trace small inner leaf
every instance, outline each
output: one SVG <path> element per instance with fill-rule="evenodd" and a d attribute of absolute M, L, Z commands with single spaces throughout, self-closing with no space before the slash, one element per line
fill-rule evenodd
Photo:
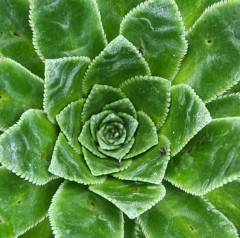
<path fill-rule="evenodd" d="M 21 117 L 18 123 L 8 129 L 0 138 L 0 159 L 1 163 L 5 165 L 9 169 L 29 181 L 39 185 L 47 183 L 50 180 L 55 177 L 49 173 L 48 169 L 50 162 L 55 142 L 57 138 L 57 129 L 51 124 L 47 118 L 46 114 L 42 111 L 38 110 L 27 110 Z"/>
<path fill-rule="evenodd" d="M 134 219 L 149 209 L 162 199 L 165 195 L 165 188 L 161 185 L 152 185 L 141 183 L 130 181 L 122 181 L 115 179 L 107 179 L 103 184 L 97 185 L 92 185 L 88 188 L 93 192 L 98 194 L 111 202 L 124 212 L 130 219 Z"/>
<path fill-rule="evenodd" d="M 59 238 L 67 238 L 65 237 L 77 238 L 81 237 L 88 238 L 97 238 L 101 237 L 108 238 L 123 238 L 123 216 L 122 212 L 109 202 L 106 200 L 91 192 L 85 187 L 75 183 L 65 182 L 59 189 L 53 199 L 49 212 L 50 221 L 55 235 Z"/>
<path fill-rule="evenodd" d="M 77 154 L 73 149 L 68 143 L 66 139 L 62 133 L 60 133 L 55 146 L 53 155 L 51 163 L 49 169 L 50 172 L 56 175 L 64 178 L 69 180 L 84 184 L 94 184 L 103 182 L 106 179 L 103 177 L 96 177 L 92 175 L 84 160 L 82 156 Z"/>
<path fill-rule="evenodd" d="M 110 86 L 117 87 L 123 82 L 127 79 L 139 75 L 149 75 L 150 73 L 148 66 L 143 57 L 139 53 L 135 47 L 127 40 L 123 36 L 119 36 L 111 42 L 109 44 L 102 52 L 99 56 L 96 57 L 90 66 L 87 72 L 83 82 L 83 91 L 86 96 L 95 84 L 109 85 Z"/>

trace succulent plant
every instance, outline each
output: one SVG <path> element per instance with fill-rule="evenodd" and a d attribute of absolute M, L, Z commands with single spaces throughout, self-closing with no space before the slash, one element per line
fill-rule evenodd
<path fill-rule="evenodd" d="M 115 1 L 93 0 L 0 0 L 0 160 L 0 237 L 43 238 L 51 237 L 64 238 L 94 238 L 98 237 L 113 238 L 169 238 L 196 237 L 237 238 L 240 231 L 240 86 L 240 0 L 221 1 L 213 0 L 192 1 L 188 0 L 129 0 Z"/>

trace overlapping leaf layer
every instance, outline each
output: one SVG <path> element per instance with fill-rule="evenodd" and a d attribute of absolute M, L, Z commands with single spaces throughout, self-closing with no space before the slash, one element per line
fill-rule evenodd
<path fill-rule="evenodd" d="M 99 237 L 114 238 L 198 237 L 238 238 L 240 233 L 240 202 L 239 198 L 240 184 L 240 115 L 239 111 L 240 53 L 240 0 L 221 1 L 207 0 L 194 3 L 190 0 L 126 0 L 114 1 L 92 0 L 24 0 L 20 1 L 2 0 L 0 6 L 0 198 L 0 237 L 40 238 L 45 237 L 70 238 L 92 238 Z"/>

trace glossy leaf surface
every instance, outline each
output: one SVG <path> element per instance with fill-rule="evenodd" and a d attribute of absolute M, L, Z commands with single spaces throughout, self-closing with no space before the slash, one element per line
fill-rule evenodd
<path fill-rule="evenodd" d="M 194 137 L 180 153 L 170 161 L 167 171 L 166 176 L 168 180 L 185 190 L 196 195 L 202 195 L 226 183 L 236 179 L 240 176 L 240 143 L 239 139 L 240 127 L 240 118 L 225 118 L 221 119 L 215 119 Z"/>
<path fill-rule="evenodd" d="M 99 195 L 110 201 L 127 215 L 131 219 L 135 218 L 149 209 L 162 199 L 165 195 L 165 188 L 161 185 L 153 185 L 147 184 L 131 181 L 122 181 L 115 179 L 109 179 L 102 184 L 96 185 L 91 185 L 89 188 L 90 190 Z"/>
<path fill-rule="evenodd" d="M 231 1 L 224 1 L 209 8 L 199 19 L 191 30 L 188 35 L 189 46 L 188 53 L 184 59 L 180 70 L 174 82 L 176 84 L 185 83 L 191 86 L 204 101 L 209 101 L 222 93 L 227 89 L 240 80 L 239 72 L 240 62 L 239 60 L 240 56 L 239 40 L 240 36 L 240 30 L 239 26 L 240 22 L 239 14 L 240 8 L 240 2 L 237 0 Z"/>
<path fill-rule="evenodd" d="M 82 80 L 86 70 L 90 62 L 88 58 L 84 57 L 71 57 L 69 58 L 65 58 L 53 60 L 46 60 L 45 75 L 44 101 L 44 108 L 51 120 L 54 120 L 56 115 L 64 108 L 70 103 L 74 101 L 82 98 Z"/>
<path fill-rule="evenodd" d="M 114 237 L 119 238 L 123 238 L 123 217 L 121 211 L 111 204 L 111 203 L 86 189 L 86 187 L 75 183 L 65 182 L 59 189 L 54 197 L 49 213 L 50 219 L 53 229 L 54 234 L 59 238 L 64 238 L 68 237 L 75 238 L 79 238 L 79 234 L 85 238 L 96 238 L 103 237 L 110 238 Z"/>
<path fill-rule="evenodd" d="M 148 211 L 140 217 L 140 223 L 142 224 L 144 232 L 148 238 L 157 238 L 155 237 L 167 238 L 171 237 L 178 238 L 183 238 L 187 237 L 196 238 L 202 237 L 206 238 L 219 237 L 237 238 L 236 229 L 231 222 L 211 205 L 201 198 L 187 194 L 178 189 L 166 184 L 167 193 L 163 200 L 149 211 Z"/>
<path fill-rule="evenodd" d="M 177 6 L 175 2 L 171 0 L 152 0 L 150 1 L 146 1 L 133 10 L 127 15 L 126 15 L 121 24 L 120 33 L 122 34 L 138 48 L 148 63 L 153 76 L 160 76 L 171 80 L 174 77 L 179 66 L 180 61 L 185 53 L 187 46 L 185 39 L 185 32 Z"/>
<path fill-rule="evenodd" d="M 26 181 L 9 171 L 4 168 L 0 168 L 0 189 L 1 193 L 0 214 L 0 237 L 13 238 L 18 236 L 39 222 L 45 217 L 53 195 L 55 192 L 60 181 L 52 181 L 43 186 L 34 185 Z"/>
<path fill-rule="evenodd" d="M 39 110 L 29 110 L 23 114 L 18 123 L 8 129 L 0 138 L 0 161 L 9 169 L 23 178 L 35 184 L 45 184 L 54 177 L 48 170 L 54 146 L 57 136 L 57 131 L 55 127 L 49 122 L 44 112 Z"/>
<path fill-rule="evenodd" d="M 77 182 L 83 184 L 87 185 L 88 184 L 94 184 L 103 182 L 106 179 L 103 177 L 97 177 L 93 176 L 85 163 L 84 159 L 83 159 L 82 155 L 78 155 L 74 150 L 68 143 L 66 139 L 62 133 L 60 133 L 55 146 L 53 155 L 51 163 L 49 169 L 50 172 L 60 177 L 62 177 L 68 180 Z"/>
<path fill-rule="evenodd" d="M 199 131 L 207 124 L 211 121 L 210 115 L 204 104 L 191 88 L 186 85 L 179 85 L 177 86 L 173 86 L 171 92 L 172 97 L 171 102 L 171 108 L 166 121 L 162 129 L 161 128 L 161 133 L 167 136 L 171 143 L 171 154 L 173 155 L 177 154 L 194 135 Z"/>
<path fill-rule="evenodd" d="M 100 55 L 96 57 L 90 66 L 87 72 L 83 82 L 83 91 L 86 96 L 95 84 L 100 84 L 112 86 L 117 87 L 123 82 L 127 79 L 139 75 L 149 75 L 150 71 L 146 62 L 142 56 L 132 44 L 122 36 L 120 35 L 111 42 L 108 45 L 101 53 Z"/>
<path fill-rule="evenodd" d="M 33 37 L 34 37 L 33 41 L 38 54 L 42 59 L 51 59 L 72 56 L 86 56 L 92 59 L 105 47 L 106 41 L 102 27 L 100 16 L 96 4 L 95 0 L 85 0 L 81 1 L 75 0 L 61 1 L 37 0 L 33 0 L 31 3 L 31 25 L 34 33 Z M 79 10 L 81 10 L 81 14 L 79 14 Z M 86 32 L 85 29 L 89 29 Z"/>

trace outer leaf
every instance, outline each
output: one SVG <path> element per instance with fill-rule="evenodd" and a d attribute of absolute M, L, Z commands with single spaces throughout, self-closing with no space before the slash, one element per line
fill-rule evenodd
<path fill-rule="evenodd" d="M 92 174 L 96 176 L 114 173 L 115 172 L 121 171 L 127 168 L 131 164 L 131 160 L 129 160 L 117 161 L 111 158 L 100 158 L 96 156 L 84 148 L 84 147 L 82 148 L 83 152 L 84 158 Z"/>
<path fill-rule="evenodd" d="M 159 184 L 161 183 L 169 160 L 170 158 L 170 144 L 168 140 L 165 136 L 160 136 L 158 144 L 143 154 L 138 156 L 133 159 L 131 165 L 126 169 L 116 174 L 114 174 L 114 177 L 116 177 L 120 179 L 128 180 L 132 180 L 146 182 L 150 183 Z M 166 154 L 163 152 L 166 151 Z M 162 154 L 161 150 L 163 150 Z"/>
<path fill-rule="evenodd" d="M 162 199 L 165 195 L 165 188 L 161 185 L 155 186 L 157 185 L 152 185 L 141 183 L 130 181 L 122 181 L 114 179 L 108 179 L 102 184 L 96 185 L 92 185 L 88 188 L 93 192 L 98 194 L 106 199 L 110 201 L 115 205 L 121 210 L 131 219 L 135 218 L 149 209 Z"/>
<path fill-rule="evenodd" d="M 45 217 L 53 195 L 54 194 L 59 183 L 59 181 L 52 181 L 47 184 L 43 186 L 37 186 L 30 183 L 20 178 L 4 168 L 0 168 L 0 189 L 1 193 L 0 214 L 0 237 L 13 238 L 20 235 L 40 221 Z"/>
<path fill-rule="evenodd" d="M 63 109 L 56 117 L 56 119 L 62 131 L 68 140 L 71 146 L 79 153 L 80 153 L 81 149 L 80 145 L 78 141 L 78 137 L 80 133 L 82 127 L 81 118 L 80 120 L 84 101 L 83 99 L 73 102 Z"/>
<path fill-rule="evenodd" d="M 191 193 L 199 195 L 205 194 L 210 191 L 226 183 L 236 179 L 240 176 L 240 143 L 239 139 L 240 129 L 240 118 L 226 118 L 222 119 L 216 119 L 208 125 L 190 141 L 188 145 L 173 159 L 170 162 L 167 169 L 166 176 L 168 180 L 185 190 Z M 188 176 L 193 175 L 195 176 Z"/>
<path fill-rule="evenodd" d="M 189 29 L 195 22 L 200 16 L 206 8 L 213 4 L 217 2 L 220 2 L 220 0 L 207 0 L 195 1 L 193 5 L 193 3 L 192 0 L 175 0 L 178 6 L 182 16 L 186 29 Z"/>
<path fill-rule="evenodd" d="M 152 75 L 159 76 L 169 79 L 173 79 L 178 69 L 181 60 L 185 53 L 187 46 L 185 39 L 185 33 L 183 23 L 176 4 L 173 0 L 149 0 L 151 1 L 146 1 L 131 11 L 123 20 L 121 24 L 120 31 L 124 36 L 136 46 L 143 55 L 148 63 L 152 73 Z"/>
<path fill-rule="evenodd" d="M 60 133 L 54 149 L 53 157 L 49 168 L 49 171 L 54 174 L 69 180 L 84 184 L 94 184 L 103 182 L 106 179 L 103 177 L 97 177 L 93 176 L 85 163 L 82 156 L 79 156 L 68 143 L 66 139 L 62 133 Z"/>
<path fill-rule="evenodd" d="M 46 217 L 44 220 L 31 229 L 22 235 L 18 237 L 20 238 L 54 238 L 53 235 L 50 225 L 49 221 Z"/>
<path fill-rule="evenodd" d="M 23 114 L 17 124 L 9 128 L 0 138 L 0 159 L 1 163 L 16 174 L 33 183 L 41 185 L 46 183 L 54 177 L 53 175 L 48 172 L 48 169 L 55 142 L 57 137 L 57 131 L 55 127 L 49 122 L 44 112 L 37 110 L 29 110 Z"/>
<path fill-rule="evenodd" d="M 153 122 L 149 116 L 143 112 L 139 111 L 138 113 L 137 111 L 138 121 L 139 124 L 136 133 L 134 136 L 135 140 L 134 144 L 131 150 L 124 159 L 127 158 L 125 159 L 131 158 L 140 154 L 146 151 L 158 143 L 158 139 L 157 130 Z"/>
<path fill-rule="evenodd" d="M 207 124 L 211 121 L 210 115 L 204 104 L 191 88 L 185 85 L 172 86 L 172 98 L 170 112 L 166 121 L 161 131 L 165 135 L 170 139 L 171 145 L 171 151 L 172 155 L 176 155 L 195 134 L 199 131 Z"/>
<path fill-rule="evenodd" d="M 71 57 L 67 58 L 52 60 L 46 60 L 45 63 L 46 67 L 45 68 L 45 78 L 44 101 L 44 108 L 51 120 L 54 120 L 56 115 L 65 107 L 70 103 L 74 101 L 82 98 L 82 79 L 88 66 L 90 62 L 88 58 L 84 57 Z"/>
<path fill-rule="evenodd" d="M 103 107 L 108 104 L 123 98 L 124 94 L 118 89 L 104 85 L 94 85 L 87 99 L 83 109 L 82 116 L 82 121 L 84 122 L 88 120 L 93 115 L 98 113 L 102 111 Z"/>
<path fill-rule="evenodd" d="M 90 66 L 87 72 L 83 82 L 83 91 L 86 96 L 95 84 L 100 84 L 112 86 L 117 87 L 123 82 L 127 79 L 139 75 L 150 75 L 150 71 L 146 62 L 142 56 L 132 44 L 121 35 L 116 38 L 102 51 L 100 55 L 96 57 Z"/>
<path fill-rule="evenodd" d="M 240 93 L 235 93 L 237 94 L 233 94 L 225 95 L 214 100 L 207 104 L 206 106 L 208 109 L 213 119 L 214 118 L 235 117 L 240 116 Z"/>
<path fill-rule="evenodd" d="M 32 44 L 32 33 L 28 23 L 29 7 L 29 0 L 14 1 L 4 0 L 0 0 L 0 7 L 1 11 L 0 18 L 0 55 L 10 58 L 20 63 L 26 67 L 32 72 L 42 77 L 44 70 L 44 65 L 38 57 L 36 53 Z"/>
<path fill-rule="evenodd" d="M 97 238 L 101 237 L 110 238 L 114 237 L 119 238 L 123 238 L 123 217 L 121 211 L 106 200 L 91 192 L 81 185 L 73 183 L 66 182 L 59 189 L 54 197 L 49 213 L 51 225 L 52 225 L 54 234 L 59 238 L 67 238 L 65 237 L 77 238 L 81 237 L 88 238 Z"/>
<path fill-rule="evenodd" d="M 238 230 L 238 234 L 240 234 L 240 215 L 239 217 L 240 209 L 240 199 L 239 201 L 240 193 L 240 181 L 239 179 L 237 180 L 227 184 L 220 188 L 216 189 L 209 193 L 204 196 L 213 204 L 215 208 L 222 212 L 225 215 L 231 220 Z"/>
<path fill-rule="evenodd" d="M 16 62 L 9 59 L 0 58 L 0 121 L 0 130 L 6 129 L 14 124 L 20 117 L 23 112 L 30 108 L 42 109 L 43 93 L 43 81 L 39 78 L 31 73 L 23 67 Z"/>
<path fill-rule="evenodd" d="M 148 76 L 142 77 L 141 76 L 130 79 L 123 83 L 120 87 L 122 91 L 123 91 L 133 104 L 136 109 L 143 111 L 153 120 L 155 124 L 159 127 L 163 124 L 166 118 L 168 112 L 168 108 L 170 104 L 170 85 L 171 85 L 169 81 L 165 79 L 157 77 L 152 77 Z"/>
<path fill-rule="evenodd" d="M 195 238 L 211 238 L 215 237 L 224 238 L 237 238 L 238 236 L 235 228 L 231 222 L 211 205 L 201 198 L 192 196 L 181 191 L 167 184 L 166 183 L 167 194 L 163 200 L 150 210 L 143 214 L 140 218 L 140 222 L 142 225 L 144 232 L 148 238 L 157 238 L 155 237 L 167 238 L 171 237 L 178 238 L 184 238 L 188 237 Z"/>
<path fill-rule="evenodd" d="M 240 49 L 239 45 L 240 31 L 239 27 L 240 23 L 239 13 L 240 11 L 240 2 L 237 0 L 233 0 L 229 1 L 221 1 L 221 3 L 217 4 L 205 11 L 188 34 L 189 45 L 189 49 L 188 53 L 184 59 L 179 73 L 174 81 L 175 85 L 183 82 L 189 84 L 204 101 L 209 101 L 222 93 L 227 89 L 240 80 L 239 72 L 240 62 L 239 60 L 240 56 Z"/>
<path fill-rule="evenodd" d="M 103 31 L 100 17 L 95 0 L 67 0 L 69 1 L 61 0 L 57 1 L 41 0 L 33 0 L 31 4 L 31 25 L 34 33 L 33 38 L 34 44 L 40 57 L 44 59 L 50 59 L 71 56 L 86 56 L 93 59 L 105 46 L 107 42 Z"/>
<path fill-rule="evenodd" d="M 101 0 L 97 0 L 97 1 L 101 15 L 103 26 L 106 33 L 107 38 L 109 41 L 114 39 L 114 38 L 118 36 L 119 32 L 119 27 L 121 22 L 123 18 L 128 12 L 139 4 L 145 0 L 130 0 L 132 1 L 126 0 L 118 0 L 117 2 Z"/>

